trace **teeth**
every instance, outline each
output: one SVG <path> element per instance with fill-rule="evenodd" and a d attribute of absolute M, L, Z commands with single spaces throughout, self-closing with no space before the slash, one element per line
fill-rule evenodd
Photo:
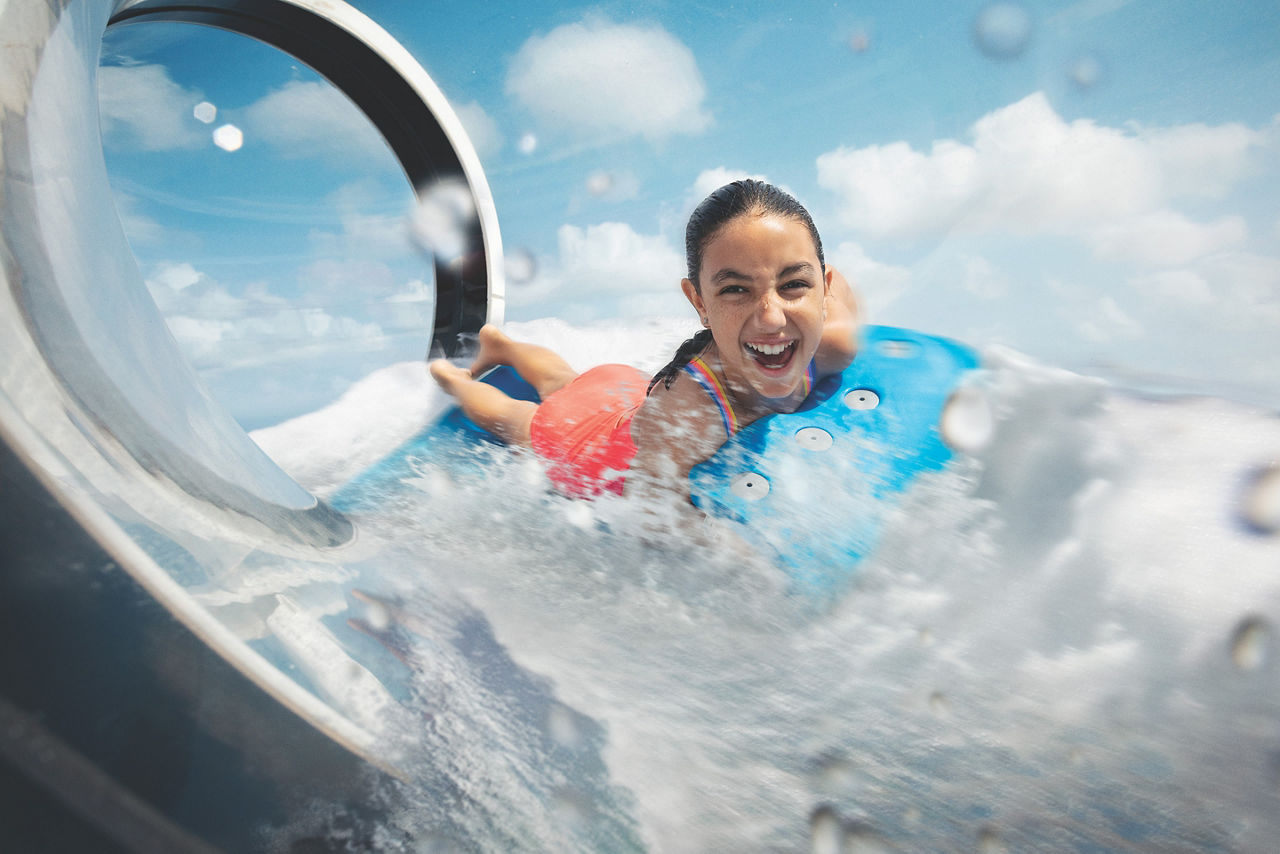
<path fill-rule="evenodd" d="M 747 343 L 746 346 L 751 349 L 766 355 L 778 355 L 784 352 L 790 346 L 790 342 L 779 344 L 757 344 Z"/>

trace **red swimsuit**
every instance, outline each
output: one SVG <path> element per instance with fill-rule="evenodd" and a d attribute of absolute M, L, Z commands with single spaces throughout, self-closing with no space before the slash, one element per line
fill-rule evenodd
<path fill-rule="evenodd" d="M 624 365 L 608 364 L 590 369 L 547 397 L 538 407 L 530 424 L 531 444 L 535 452 L 548 463 L 548 476 L 563 493 L 572 497 L 589 498 L 606 491 L 619 495 L 623 493 L 626 473 L 637 451 L 630 430 L 633 417 L 645 400 L 649 377 L 638 369 Z M 740 427 L 723 384 L 713 370 L 698 356 L 682 369 L 706 390 L 719 411 L 727 436 L 732 437 Z M 815 366 L 811 360 L 804 378 L 803 390 L 807 395 L 813 383 Z"/>
<path fill-rule="evenodd" d="M 534 451 L 548 463 L 548 476 L 561 491 L 572 497 L 592 497 L 606 491 L 621 495 L 627 470 L 637 450 L 630 433 L 631 420 L 645 400 L 649 377 L 637 368 L 621 365 L 609 364 L 595 367 L 583 373 L 541 402 L 530 423 L 531 443 Z"/>

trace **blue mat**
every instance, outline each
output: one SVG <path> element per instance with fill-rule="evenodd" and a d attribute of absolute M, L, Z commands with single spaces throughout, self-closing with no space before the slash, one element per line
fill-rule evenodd
<path fill-rule="evenodd" d="M 768 416 L 747 426 L 690 474 L 692 501 L 707 513 L 740 522 L 742 537 L 773 558 L 791 576 L 795 588 L 809 594 L 828 595 L 843 586 L 876 543 L 885 514 L 918 474 L 942 469 L 952 457 L 937 428 L 943 407 L 962 376 L 979 365 L 975 351 L 958 343 L 906 329 L 864 326 L 859 355 L 842 374 L 821 380 L 798 412 Z M 458 474 L 482 476 L 498 440 L 453 408 L 400 448 L 344 486 L 330 501 L 343 512 L 368 510 L 385 500 L 424 463 L 442 466 Z M 536 392 L 510 368 L 501 367 L 482 378 L 518 399 L 537 400 Z"/>

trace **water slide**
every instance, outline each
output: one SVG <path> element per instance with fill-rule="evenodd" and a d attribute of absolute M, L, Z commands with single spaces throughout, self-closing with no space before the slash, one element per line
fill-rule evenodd
<path fill-rule="evenodd" d="M 359 106 L 382 133 L 416 189 L 441 180 L 464 181 L 474 202 L 466 259 L 435 264 L 436 314 L 432 348 L 451 355 L 463 334 L 502 317 L 501 247 L 490 191 L 458 120 L 424 70 L 400 45 L 360 12 L 334 0 L 52 0 L 0 2 L 0 277 L 0 506 L 4 643 L 0 653 L 0 802 L 7 850 L 186 851 L 334 846 L 333 815 L 365 812 L 404 774 L 364 724 L 339 710 L 315 673 L 309 685 L 245 638 L 269 634 L 322 646 L 326 637 L 290 622 L 292 603 L 276 598 L 267 613 L 245 613 L 238 624 L 192 597 L 205 581 L 231 576 L 244 567 L 289 562 L 341 568 L 353 555 L 354 525 L 285 475 L 210 396 L 179 351 L 140 278 L 109 191 L 99 134 L 96 81 L 100 43 L 106 28 L 160 20 L 216 26 L 275 46 L 319 71 Z"/>

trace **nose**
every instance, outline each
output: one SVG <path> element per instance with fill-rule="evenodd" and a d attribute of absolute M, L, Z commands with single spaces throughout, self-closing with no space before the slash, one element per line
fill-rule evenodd
<path fill-rule="evenodd" d="M 786 317 L 780 300 L 774 295 L 770 293 L 763 296 L 760 301 L 757 312 L 759 325 L 764 329 L 769 330 L 780 329 L 786 325 Z"/>

